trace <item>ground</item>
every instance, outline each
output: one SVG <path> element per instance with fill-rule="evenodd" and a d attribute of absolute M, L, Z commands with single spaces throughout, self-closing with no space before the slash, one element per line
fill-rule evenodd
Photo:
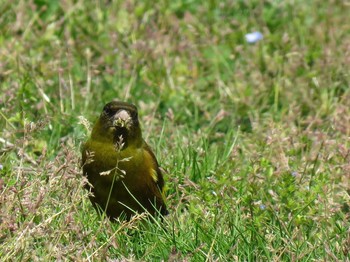
<path fill-rule="evenodd" d="M 350 121 L 350 32 L 349 3 L 345 1 L 279 1 L 275 0 L 257 1 L 164 1 L 50 1 L 2 1 L 0 6 L 0 257 L 5 261 L 9 260 L 176 261 L 292 261 L 347 260 L 350 250 L 349 195 L 350 163 L 349 147 Z M 170 214 L 165 219 L 140 223 L 142 215 L 129 222 L 113 223 L 96 212 L 89 201 L 80 167 L 80 148 L 105 103 L 115 98 L 133 103 L 138 106 L 144 137 L 154 150 L 161 165 L 166 171 L 166 196 Z M 259 31 L 264 38 L 255 43 L 246 43 L 245 34 Z"/>

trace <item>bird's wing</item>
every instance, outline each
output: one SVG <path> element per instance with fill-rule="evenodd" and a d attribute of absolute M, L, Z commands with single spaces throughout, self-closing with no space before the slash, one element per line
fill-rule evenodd
<path fill-rule="evenodd" d="M 163 177 L 164 169 L 160 168 L 157 160 L 154 153 L 153 152 L 149 145 L 145 142 L 144 143 L 144 148 L 149 155 L 150 155 L 152 159 L 154 164 L 154 168 L 156 172 L 156 179 L 154 179 L 154 180 L 161 192 L 163 192 L 164 186 L 164 179 Z"/>

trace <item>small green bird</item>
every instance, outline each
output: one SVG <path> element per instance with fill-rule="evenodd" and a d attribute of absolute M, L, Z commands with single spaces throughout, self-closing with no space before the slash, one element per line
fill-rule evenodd
<path fill-rule="evenodd" d="M 164 199 L 164 181 L 162 173 L 155 156 L 151 149 L 142 137 L 137 108 L 132 104 L 119 101 L 112 101 L 104 106 L 102 113 L 93 128 L 90 139 L 83 145 L 82 154 L 82 162 L 83 174 L 87 177 L 90 184 L 85 187 L 93 193 L 90 199 L 95 208 L 101 207 L 106 213 L 110 219 L 122 217 L 128 219 L 136 213 L 141 213 L 147 211 L 153 216 L 159 214 L 164 215 L 168 214 Z"/>

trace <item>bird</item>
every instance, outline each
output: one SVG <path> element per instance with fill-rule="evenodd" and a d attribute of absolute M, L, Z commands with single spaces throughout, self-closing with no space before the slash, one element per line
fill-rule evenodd
<path fill-rule="evenodd" d="M 130 103 L 116 100 L 113 100 L 104 106 L 102 112 L 94 125 L 92 129 L 90 138 L 82 145 L 82 165 L 83 175 L 87 177 L 88 182 L 85 186 L 91 193 L 89 197 L 95 209 L 104 211 L 111 220 L 121 219 L 124 220 L 130 220 L 133 215 L 146 212 L 154 217 L 161 215 L 161 218 L 169 213 L 165 203 L 163 170 L 159 165 L 154 153 L 151 148 L 142 137 L 141 127 L 138 116 L 138 111 L 136 106 Z"/>

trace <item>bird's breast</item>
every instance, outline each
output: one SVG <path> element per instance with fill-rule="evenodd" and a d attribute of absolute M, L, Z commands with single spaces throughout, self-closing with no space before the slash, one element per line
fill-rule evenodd
<path fill-rule="evenodd" d="M 98 143 L 93 143 L 89 145 L 88 150 L 93 153 L 92 162 L 84 166 L 85 172 L 90 180 L 95 181 L 94 177 L 101 182 L 108 184 L 117 181 L 125 183 L 130 188 L 142 187 L 147 185 L 157 179 L 156 174 L 156 167 L 152 158 L 144 148 L 127 148 L 119 152 L 115 148 L 113 145 L 109 145 Z"/>

